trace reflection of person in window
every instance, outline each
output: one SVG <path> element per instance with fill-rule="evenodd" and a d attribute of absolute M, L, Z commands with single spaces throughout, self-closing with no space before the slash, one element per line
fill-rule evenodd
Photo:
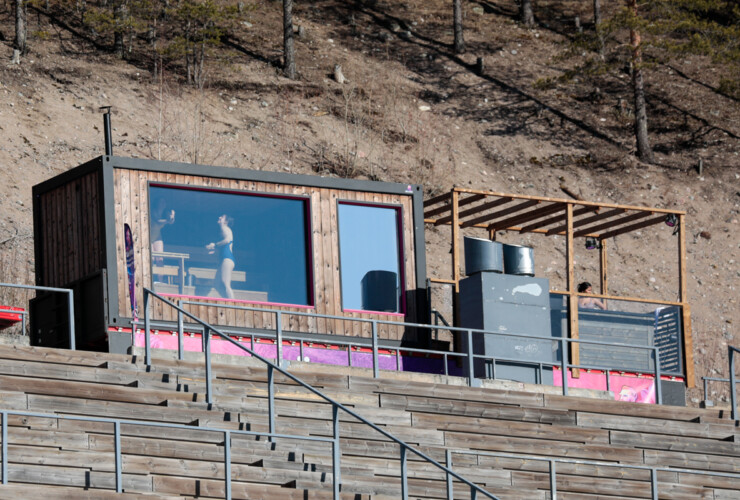
<path fill-rule="evenodd" d="M 604 310 L 607 309 L 606 304 L 601 300 L 595 297 L 578 297 L 578 308 L 596 309 L 600 309 Z M 578 285 L 578 293 L 592 294 L 593 292 L 591 284 L 587 282 L 583 282 Z"/>
<path fill-rule="evenodd" d="M 150 231 L 151 245 L 152 252 L 164 252 L 164 246 L 162 234 L 163 228 L 167 225 L 174 224 L 175 220 L 175 210 L 166 210 L 166 200 L 160 197 L 151 216 L 151 227 Z M 152 262 L 158 266 L 162 266 L 164 259 L 161 257 L 155 257 Z M 155 275 L 155 281 L 161 281 L 161 275 Z"/>
<path fill-rule="evenodd" d="M 235 260 L 233 252 L 233 233 L 231 228 L 234 219 L 224 214 L 218 220 L 222 239 L 217 242 L 207 244 L 206 249 L 212 254 L 219 248 L 219 257 L 220 261 L 215 278 L 215 285 L 222 297 L 235 298 L 231 285 L 232 272 L 235 266 Z"/>

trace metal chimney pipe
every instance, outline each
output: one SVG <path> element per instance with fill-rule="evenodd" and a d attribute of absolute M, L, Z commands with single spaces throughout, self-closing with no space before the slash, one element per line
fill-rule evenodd
<path fill-rule="evenodd" d="M 110 112 L 111 106 L 102 106 L 99 108 L 104 114 L 104 126 L 105 148 L 105 156 L 112 156 L 112 140 L 111 127 Z"/>

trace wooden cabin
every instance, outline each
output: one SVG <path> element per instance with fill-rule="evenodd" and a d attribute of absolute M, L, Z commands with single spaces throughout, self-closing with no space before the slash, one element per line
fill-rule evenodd
<path fill-rule="evenodd" d="M 143 317 L 143 287 L 149 288 L 173 301 L 185 300 L 214 305 L 234 305 L 353 318 L 415 323 L 427 321 L 423 204 L 420 186 L 299 175 L 106 156 L 101 156 L 40 184 L 33 188 L 36 277 L 37 285 L 75 289 L 77 345 L 100 350 L 112 347 L 106 341 L 114 332 L 131 327 L 133 318 Z M 65 346 L 65 319 L 60 298 L 42 294 L 31 303 L 32 345 Z M 248 333 L 273 328 L 275 314 L 193 305 L 189 309 L 213 324 Z M 285 315 L 285 331 L 328 337 L 370 337 L 369 323 Z M 422 333 L 382 324 L 378 337 L 394 344 L 423 346 L 428 342 Z M 155 300 L 151 319 L 161 322 L 176 322 L 175 311 Z"/>

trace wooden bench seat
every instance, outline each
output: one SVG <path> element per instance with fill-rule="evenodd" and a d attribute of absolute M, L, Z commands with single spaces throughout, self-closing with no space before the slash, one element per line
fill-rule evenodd
<path fill-rule="evenodd" d="M 51 498 L 55 500 L 136 500 L 141 498 L 163 500 L 185 500 L 195 498 L 177 495 L 172 496 L 153 493 L 138 492 L 134 493 L 116 493 L 115 491 L 98 489 L 90 490 L 83 487 L 66 487 L 47 485 L 15 483 L 8 483 L 0 487 L 0 499 L 9 500 Z"/>
<path fill-rule="evenodd" d="M 680 437 L 698 437 L 722 440 L 731 439 L 740 436 L 740 429 L 726 425 L 700 422 L 690 422 L 667 420 L 658 420 L 650 418 L 620 415 L 611 415 L 590 413 L 578 411 L 576 415 L 576 421 L 579 427 L 640 432 Z"/>
<path fill-rule="evenodd" d="M 232 499 L 253 499 L 257 498 L 270 499 L 301 500 L 308 498 L 320 500 L 328 500 L 332 498 L 331 484 L 327 485 L 324 490 L 303 489 L 299 487 L 284 488 L 280 485 L 266 484 L 254 484 L 232 481 Z M 225 495 L 224 481 L 192 479 L 169 476 L 154 476 L 153 481 L 153 490 L 158 493 L 171 494 L 182 494 L 194 496 L 201 498 L 216 498 L 223 499 Z"/>

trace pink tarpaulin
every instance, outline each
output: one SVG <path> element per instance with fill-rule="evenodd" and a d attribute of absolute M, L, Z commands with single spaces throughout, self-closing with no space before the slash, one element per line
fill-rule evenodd
<path fill-rule="evenodd" d="M 346 349 L 311 348 L 304 345 L 303 352 L 304 361 L 327 364 L 348 366 L 348 353 Z M 241 356 L 251 356 L 247 352 L 229 342 L 219 338 L 211 338 L 211 352 L 217 354 L 227 354 Z M 150 347 L 173 350 L 177 350 L 178 346 L 177 336 L 169 335 L 151 334 L 150 339 Z M 351 366 L 366 368 L 372 368 L 372 353 L 352 351 L 351 356 Z M 269 359 L 276 359 L 276 344 L 256 343 L 254 349 L 257 354 Z M 185 351 L 202 352 L 202 341 L 200 337 L 192 337 L 186 336 L 182 339 Z M 396 357 L 391 355 L 379 354 L 379 368 L 385 370 L 396 370 Z M 300 346 L 283 345 L 283 360 L 298 360 L 300 356 Z M 140 347 L 145 346 L 145 334 L 136 332 L 135 339 L 135 346 Z M 399 368 L 403 371 L 404 357 L 400 357 Z M 241 341 L 246 348 L 250 348 L 250 341 Z"/>
<path fill-rule="evenodd" d="M 650 378 L 643 378 L 639 377 L 614 374 L 609 374 L 610 388 L 614 393 L 615 400 L 655 404 L 656 400 L 654 379 Z M 603 372 L 588 372 L 581 369 L 579 378 L 573 378 L 571 373 L 568 374 L 568 388 L 582 388 L 606 391 L 606 374 Z M 560 369 L 553 369 L 554 386 L 562 386 L 562 377 Z"/>

